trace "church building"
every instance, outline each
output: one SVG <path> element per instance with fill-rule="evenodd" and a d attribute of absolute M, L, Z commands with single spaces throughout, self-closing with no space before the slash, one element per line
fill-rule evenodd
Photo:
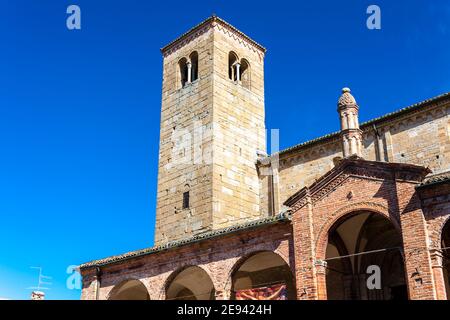
<path fill-rule="evenodd" d="M 213 15 L 162 48 L 163 69 L 155 243 L 152 247 L 85 263 L 79 266 L 83 281 L 82 299 L 243 300 L 317 300 L 324 299 L 353 300 L 450 299 L 450 93 L 443 94 L 360 124 L 358 118 L 365 106 L 359 106 L 349 87 L 343 89 L 337 102 L 336 121 L 340 121 L 340 130 L 269 155 L 266 151 L 264 80 L 265 48 L 219 17 Z"/>

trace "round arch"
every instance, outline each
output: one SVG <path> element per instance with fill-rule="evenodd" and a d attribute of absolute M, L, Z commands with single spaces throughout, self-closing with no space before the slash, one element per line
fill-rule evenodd
<path fill-rule="evenodd" d="M 250 89 L 251 85 L 251 69 L 250 64 L 247 59 L 243 58 L 242 57 L 240 64 L 240 79 L 243 87 Z"/>
<path fill-rule="evenodd" d="M 167 279 L 164 287 L 166 300 L 215 300 L 215 290 L 214 285 L 209 275 L 203 268 L 193 265 L 187 265 L 173 272 Z"/>
<path fill-rule="evenodd" d="M 107 299 L 110 300 L 151 300 L 147 289 L 143 283 L 139 280 L 133 279 L 128 279 L 121 282 L 114 287 L 109 294 Z"/>
<path fill-rule="evenodd" d="M 188 79 L 188 67 L 187 65 L 188 61 L 187 59 L 183 57 L 178 62 L 177 81 L 179 84 L 179 88 L 184 87 Z"/>
<path fill-rule="evenodd" d="M 193 82 L 197 80 L 198 78 L 198 64 L 199 62 L 198 53 L 197 51 L 193 51 L 189 56 L 189 60 L 191 64 L 191 81 Z"/>
<path fill-rule="evenodd" d="M 331 214 L 331 218 L 327 219 L 318 232 L 316 240 L 316 260 L 324 260 L 325 258 L 329 232 L 335 225 L 344 220 L 348 217 L 363 211 L 371 212 L 382 216 L 389 220 L 398 232 L 401 234 L 401 229 L 400 225 L 399 218 L 395 216 L 383 205 L 377 203 L 371 202 L 360 202 L 362 203 L 357 203 L 346 206 L 337 210 Z"/>
<path fill-rule="evenodd" d="M 442 252 L 442 259 L 443 273 L 446 295 L 448 300 L 450 300 L 450 215 L 444 222 L 440 236 L 440 244 Z"/>
<path fill-rule="evenodd" d="M 407 291 L 403 253 L 402 234 L 387 214 L 381 214 L 374 210 L 356 210 L 336 217 L 331 225 L 327 230 L 325 248 L 320 260 L 326 261 L 326 269 L 325 276 L 327 299 L 338 300 L 407 300 Z"/>
<path fill-rule="evenodd" d="M 229 79 L 234 81 L 237 80 L 237 76 L 235 64 L 239 63 L 239 58 L 237 54 L 233 51 L 230 51 L 228 55 L 228 75 Z"/>
<path fill-rule="evenodd" d="M 274 300 L 295 299 L 296 294 L 295 289 L 294 277 L 291 269 L 284 257 L 274 251 L 264 250 L 252 252 L 240 258 L 235 264 L 231 270 L 229 278 L 231 294 L 229 299 L 244 300 Z"/>

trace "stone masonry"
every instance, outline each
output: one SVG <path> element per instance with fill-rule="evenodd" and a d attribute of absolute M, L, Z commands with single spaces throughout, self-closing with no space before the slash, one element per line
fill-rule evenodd
<path fill-rule="evenodd" d="M 195 277 L 176 278 L 186 270 L 196 270 L 211 280 L 213 299 L 233 299 L 238 280 L 249 285 L 268 272 L 275 276 L 278 271 L 290 283 L 291 297 L 301 300 L 328 299 L 327 280 L 330 271 L 327 266 L 327 250 L 332 232 L 345 221 L 360 213 L 381 216 L 399 236 L 402 268 L 408 299 L 448 299 L 450 290 L 449 275 L 450 260 L 442 239 L 449 239 L 450 203 L 450 92 L 360 124 L 357 115 L 364 112 L 364 105 L 359 107 L 349 88 L 344 88 L 339 99 L 336 119 L 340 121 L 342 130 L 292 147 L 269 156 L 265 154 L 264 99 L 264 48 L 222 19 L 212 16 L 163 48 L 163 75 L 155 243 L 153 247 L 85 263 L 80 266 L 83 282 L 82 299 L 112 299 L 127 288 L 135 288 L 134 298 L 144 291 L 148 299 L 166 299 L 173 282 L 194 298 Z M 246 264 L 259 254 L 261 260 Z M 202 297 L 209 297 L 209 292 L 200 292 Z M 335 281 L 328 289 L 340 285 Z"/>
<path fill-rule="evenodd" d="M 265 152 L 263 61 L 265 49 L 220 19 L 212 17 L 162 49 L 164 60 L 160 147 L 155 240 L 156 244 L 180 239 L 199 233 L 228 226 L 260 217 L 258 173 L 255 165 L 258 151 Z M 249 88 L 244 87 L 241 82 L 229 79 L 229 52 L 235 53 L 240 59 L 245 59 L 250 65 L 251 77 Z M 188 59 L 193 52 L 198 52 L 198 79 L 182 86 L 180 79 L 180 59 Z M 189 192 L 190 202 L 189 208 L 182 208 L 182 198 L 184 192 Z"/>

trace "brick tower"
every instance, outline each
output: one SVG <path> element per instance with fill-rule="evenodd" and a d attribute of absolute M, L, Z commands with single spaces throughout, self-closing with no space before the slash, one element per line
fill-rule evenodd
<path fill-rule="evenodd" d="M 256 166 L 257 152 L 265 152 L 264 97 L 264 81 L 263 64 L 265 49 L 247 36 L 220 18 L 212 16 L 163 48 L 163 80 L 156 221 L 155 244 L 161 244 L 253 219 L 260 217 L 259 199 L 260 189 Z"/>

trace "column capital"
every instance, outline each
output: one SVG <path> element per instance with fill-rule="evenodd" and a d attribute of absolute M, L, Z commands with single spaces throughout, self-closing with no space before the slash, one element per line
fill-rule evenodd
<path fill-rule="evenodd" d="M 443 268 L 443 254 L 441 249 L 435 248 L 434 249 L 430 249 L 430 255 L 433 269 L 434 268 Z"/>

